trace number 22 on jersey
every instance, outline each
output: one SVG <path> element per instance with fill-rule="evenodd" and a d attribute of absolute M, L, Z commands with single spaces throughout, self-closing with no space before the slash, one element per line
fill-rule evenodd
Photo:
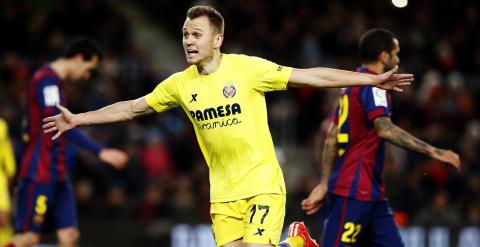
<path fill-rule="evenodd" d="M 347 243 L 356 243 L 357 237 L 357 236 L 360 232 L 362 227 L 361 224 L 355 224 L 352 222 L 346 222 L 344 226 L 345 231 L 344 232 L 342 235 L 341 240 L 342 242 Z"/>

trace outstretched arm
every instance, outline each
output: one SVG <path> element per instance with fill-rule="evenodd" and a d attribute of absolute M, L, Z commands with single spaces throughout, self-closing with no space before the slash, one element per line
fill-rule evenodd
<path fill-rule="evenodd" d="M 390 117 L 379 117 L 374 120 L 374 124 L 377 132 L 380 137 L 398 146 L 404 147 L 417 152 L 425 154 L 431 157 L 440 161 L 448 163 L 455 167 L 456 169 L 460 169 L 461 163 L 458 154 L 450 150 L 446 150 L 437 148 L 432 146 L 417 138 L 416 138 L 409 133 L 397 126 L 392 123 Z"/>
<path fill-rule="evenodd" d="M 399 87 L 410 85 L 414 78 L 413 74 L 395 74 L 398 69 L 398 65 L 395 68 L 382 74 L 377 75 L 362 73 L 326 68 L 295 69 L 293 70 L 288 83 L 289 86 L 298 87 L 305 86 L 320 87 L 324 88 L 333 87 L 368 86 L 374 86 L 388 90 L 404 91 Z"/>
<path fill-rule="evenodd" d="M 75 114 L 71 113 L 68 109 L 62 106 L 57 103 L 57 107 L 61 113 L 57 115 L 45 118 L 43 128 L 45 133 L 57 131 L 57 133 L 51 139 L 56 139 L 63 133 L 77 126 L 109 123 L 130 120 L 136 117 L 155 112 L 147 103 L 144 96 L 135 100 L 125 101 L 115 103 L 97 110 L 84 113 Z"/>
<path fill-rule="evenodd" d="M 331 172 L 333 166 L 335 161 L 337 144 L 337 131 L 338 133 L 337 125 L 331 123 L 327 132 L 327 136 L 324 143 L 321 161 L 321 180 L 319 184 L 313 189 L 308 197 L 302 201 L 301 205 L 303 210 L 309 215 L 310 215 L 318 211 L 318 210 L 323 204 L 326 198 L 328 186 L 328 182 Z M 316 146 L 318 146 L 318 142 L 316 142 Z"/>
<path fill-rule="evenodd" d="M 104 162 L 118 169 L 123 168 L 128 160 L 127 154 L 122 151 L 117 149 L 105 148 L 98 144 L 93 140 L 83 133 L 78 129 L 72 129 L 64 133 L 64 134 L 68 139 L 81 147 L 86 149 L 90 151 L 96 155 Z"/>

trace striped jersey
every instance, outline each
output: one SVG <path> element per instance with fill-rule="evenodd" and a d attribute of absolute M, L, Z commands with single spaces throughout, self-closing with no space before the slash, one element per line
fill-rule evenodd
<path fill-rule="evenodd" d="M 52 134 L 44 134 L 42 127 L 44 118 L 61 113 L 55 105 L 58 101 L 61 105 L 66 106 L 65 88 L 63 80 L 48 66 L 44 66 L 35 72 L 29 86 L 27 93 L 27 119 L 23 137 L 26 144 L 25 152 L 23 156 L 19 174 L 20 178 L 32 180 L 38 183 L 43 183 L 64 182 L 69 178 L 65 155 L 67 140 L 72 142 L 80 147 L 88 150 L 97 155 L 101 152 L 102 146 L 98 144 L 84 134 L 77 128 L 68 131 L 64 133 L 55 141 L 51 140 Z"/>
<path fill-rule="evenodd" d="M 56 181 L 65 181 L 67 178 L 67 167 L 65 161 L 65 149 L 66 145 L 64 136 L 60 136 L 56 141 L 51 140 L 52 135 L 43 133 L 42 124 L 42 119 L 59 113 L 59 110 L 55 107 L 55 103 L 66 104 L 64 83 L 50 67 L 45 66 L 35 72 L 29 86 L 27 94 L 27 125 L 24 131 L 24 139 L 26 142 L 26 148 L 23 156 L 19 176 L 23 179 L 31 179 L 40 183 L 46 183 Z"/>
<path fill-rule="evenodd" d="M 338 128 L 337 141 L 337 152 L 338 157 L 329 181 L 329 191 L 334 194 L 362 201 L 381 201 L 385 200 L 384 191 L 384 186 L 381 177 L 384 162 L 385 148 L 385 141 L 379 137 L 374 126 L 373 122 L 377 117 L 386 116 L 391 116 L 391 102 L 389 93 L 385 90 L 374 87 L 352 87 L 348 88 L 343 88 L 333 122 L 334 121 Z M 358 72 L 374 74 L 375 73 L 363 67 L 357 69 Z"/>

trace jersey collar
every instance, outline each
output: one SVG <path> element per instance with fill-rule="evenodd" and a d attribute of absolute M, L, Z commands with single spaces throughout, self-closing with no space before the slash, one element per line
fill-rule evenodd
<path fill-rule="evenodd" d="M 358 67 L 356 70 L 356 71 L 361 73 L 372 74 L 376 75 L 377 73 L 368 69 L 367 67 L 361 66 L 362 67 Z"/>

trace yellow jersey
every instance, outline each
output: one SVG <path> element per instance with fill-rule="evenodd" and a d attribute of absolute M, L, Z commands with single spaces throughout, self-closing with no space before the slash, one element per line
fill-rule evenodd
<path fill-rule="evenodd" d="M 147 104 L 159 113 L 177 106 L 181 106 L 188 116 L 192 123 L 201 149 L 209 168 L 210 190 L 211 203 L 233 201 L 267 193 L 282 194 L 286 193 L 282 171 L 276 158 L 274 147 L 268 126 L 267 117 L 267 111 L 264 92 L 278 90 L 285 90 L 293 68 L 280 66 L 265 59 L 243 55 L 231 54 L 222 54 L 222 58 L 218 69 L 212 73 L 207 75 L 200 74 L 196 66 L 192 65 L 183 71 L 174 74 L 160 83 L 146 98 Z"/>

